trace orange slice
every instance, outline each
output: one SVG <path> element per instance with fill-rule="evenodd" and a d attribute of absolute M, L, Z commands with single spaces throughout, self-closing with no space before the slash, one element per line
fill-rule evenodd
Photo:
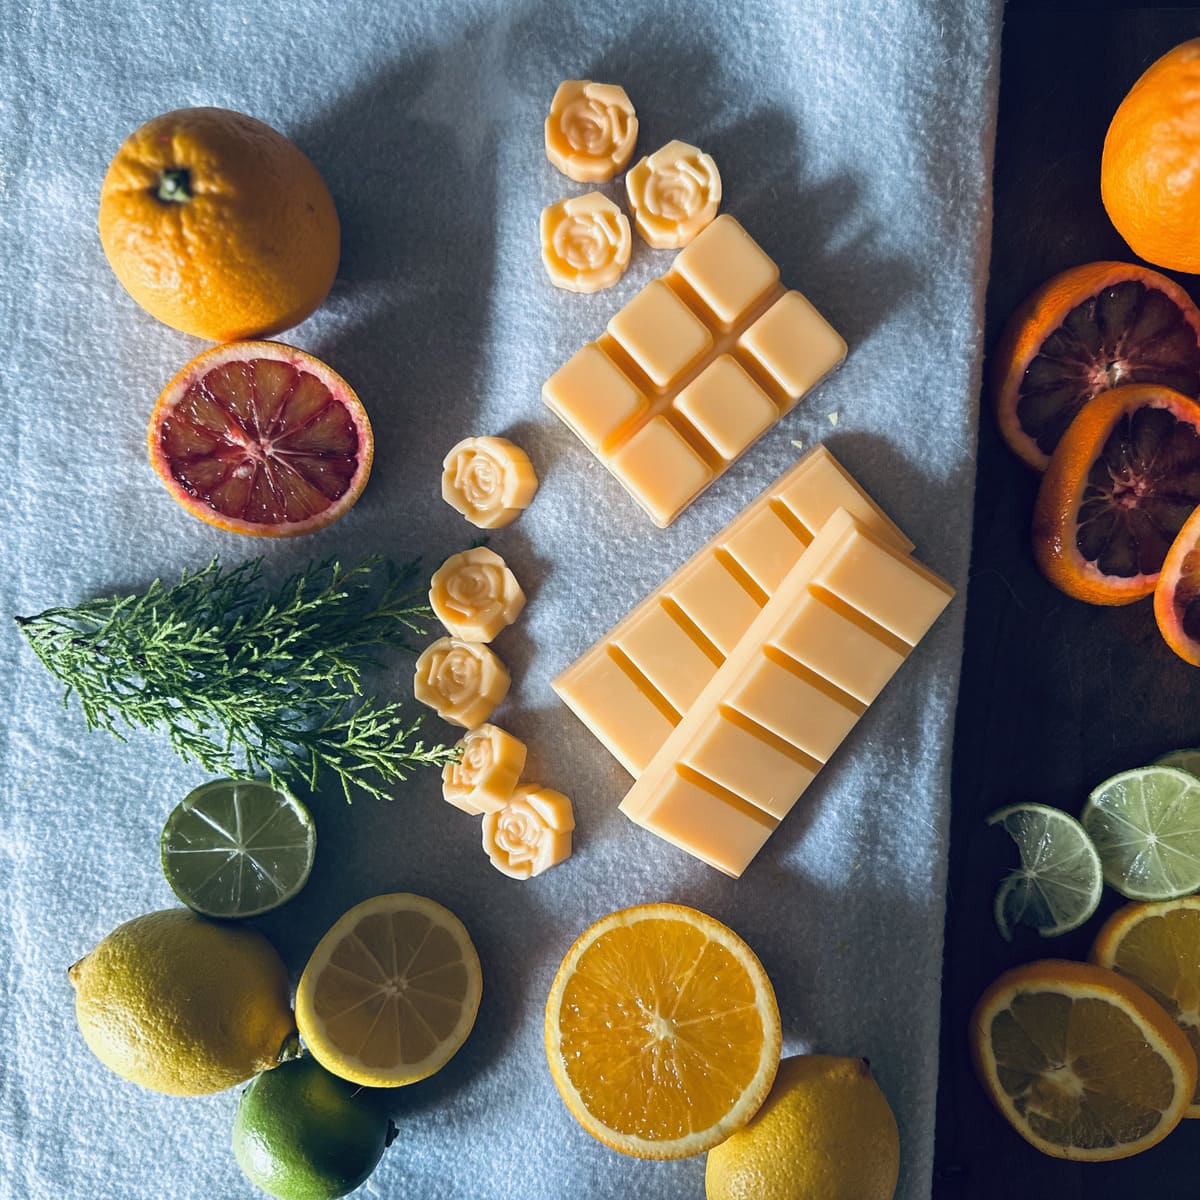
<path fill-rule="evenodd" d="M 619 1152 L 643 1158 L 672 1159 L 698 1154 L 719 1143 L 752 1119 L 770 1091 L 781 1056 L 781 1027 L 775 993 L 757 957 L 740 938 L 720 922 L 696 910 L 671 904 L 648 904 L 612 913 L 587 929 L 570 948 L 555 977 L 546 1006 L 545 1043 L 551 1075 L 570 1112 L 588 1133 Z"/>
<path fill-rule="evenodd" d="M 151 417 L 147 436 L 151 463 L 174 499 L 193 515 L 223 529 L 243 534 L 275 537 L 294 536 L 319 529 L 338 519 L 355 503 L 367 482 L 373 459 L 373 433 L 365 410 L 349 384 L 319 359 L 279 342 L 230 342 L 197 355 L 165 386 Z"/>
<path fill-rule="evenodd" d="M 479 959 L 465 927 L 453 913 L 431 899 L 407 893 L 380 895 L 357 905 L 341 917 L 316 946 L 298 984 L 295 1007 L 298 1030 L 311 1053 L 328 1071 L 363 1086 L 390 1087 L 413 1083 L 440 1070 L 464 1043 L 475 1022 L 483 988 Z"/>
<path fill-rule="evenodd" d="M 1163 902 L 1127 904 L 1112 915 L 1099 930 L 1090 955 L 1093 961 L 1131 979 L 1162 1006 L 1182 1030 L 1194 1052 L 1200 1055 L 1200 897 L 1192 896 Z M 1185 1117 L 1200 1117 L 1200 1088 L 1193 1092 Z"/>
<path fill-rule="evenodd" d="M 1167 553 L 1154 593 L 1154 613 L 1161 635 L 1173 651 L 1191 665 L 1200 666 L 1200 509 L 1196 509 L 1185 522 Z"/>
<path fill-rule="evenodd" d="M 1029 296 L 1013 314 L 992 356 L 992 391 L 1001 433 L 1011 449 L 1034 469 L 1044 470 L 1054 449 L 1070 423 L 1090 399 L 1112 387 L 1129 383 L 1151 383 L 1172 388 L 1190 396 L 1200 395 L 1200 311 L 1181 287 L 1161 274 L 1138 265 L 1114 262 L 1096 262 L 1073 268 L 1053 277 Z"/>
<path fill-rule="evenodd" d="M 1168 550 L 1185 521 L 1200 502 L 1200 405 L 1175 391 L 1152 385 L 1125 385 L 1092 399 L 1073 421 L 1056 448 L 1041 483 L 1033 520 L 1033 547 L 1036 560 L 1049 581 L 1066 594 L 1094 604 L 1117 605 L 1131 602 L 1153 592 Z"/>
<path fill-rule="evenodd" d="M 1047 959 L 1010 970 L 994 982 L 981 997 L 970 1020 L 971 1052 L 980 1081 L 1001 1113 L 1022 1137 L 1047 1155 L 1080 1161 L 1107 1161 L 1131 1156 L 1156 1144 L 1178 1124 L 1190 1102 L 1197 1084 L 1197 1059 L 1187 1038 L 1157 1001 L 1124 976 L 1092 964 Z"/>

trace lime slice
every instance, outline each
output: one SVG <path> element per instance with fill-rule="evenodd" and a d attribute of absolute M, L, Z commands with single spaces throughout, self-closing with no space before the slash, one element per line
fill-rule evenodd
<path fill-rule="evenodd" d="M 238 918 L 254 916 L 274 909 L 298 893 L 308 879 L 315 852 L 316 833 L 310 814 L 296 798 L 261 781 L 221 779 L 194 789 L 171 813 L 162 833 L 161 853 L 164 876 L 179 899 L 196 912 L 213 917 Z"/>
<path fill-rule="evenodd" d="M 1081 816 L 1082 824 L 1099 851 L 1105 880 L 1125 897 L 1137 900 L 1167 900 L 1200 890 L 1200 779 L 1176 767 L 1156 765 L 1124 772 L 1105 781 L 1092 792 Z"/>
<path fill-rule="evenodd" d="M 1020 803 L 998 810 L 986 818 L 989 825 L 1000 824 L 1017 845 L 1022 865 L 1003 880 L 996 894 L 993 913 L 1000 932 L 1006 940 L 1011 940 L 1013 927 L 1022 924 L 1036 929 L 1043 936 L 1055 936 L 1079 927 L 1095 912 L 1101 897 L 1103 882 L 1100 857 L 1080 822 L 1062 810 L 1035 803 Z"/>
<path fill-rule="evenodd" d="M 1152 765 L 1174 767 L 1200 778 L 1200 749 L 1190 748 L 1184 748 L 1167 753 L 1155 760 Z"/>

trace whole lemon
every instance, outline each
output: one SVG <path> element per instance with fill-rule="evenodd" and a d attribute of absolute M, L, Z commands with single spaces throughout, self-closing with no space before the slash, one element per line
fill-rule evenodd
<path fill-rule="evenodd" d="M 87 1045 L 105 1065 L 121 1076 L 150 1089 L 174 1095 L 198 1095 L 221 1091 L 273 1066 L 294 1049 L 296 1028 L 289 1004 L 289 983 L 285 965 L 269 942 L 254 930 L 210 921 L 182 908 L 150 913 L 119 926 L 67 972 L 76 990 L 76 1018 Z"/>
<path fill-rule="evenodd" d="M 708 1153 L 705 1182 L 709 1200 L 893 1200 L 899 1173 L 899 1136 L 894 1116 L 865 1059 L 806 1054 L 782 1061 L 770 1096 L 750 1123 Z"/>

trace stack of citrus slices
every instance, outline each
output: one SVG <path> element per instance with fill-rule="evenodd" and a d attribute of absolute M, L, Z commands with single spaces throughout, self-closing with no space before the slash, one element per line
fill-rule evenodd
<path fill-rule="evenodd" d="M 1156 271 L 1130 264 L 1098 262 L 1065 271 L 1036 290 L 1013 315 L 994 355 L 993 391 L 1000 431 L 1016 455 L 1043 474 L 1033 521 L 1034 556 L 1047 579 L 1066 594 L 1093 604 L 1124 605 L 1154 593 L 1155 615 L 1166 642 L 1186 661 L 1200 666 L 1200 505 L 1200 389 L 1200 312 L 1183 289 Z"/>

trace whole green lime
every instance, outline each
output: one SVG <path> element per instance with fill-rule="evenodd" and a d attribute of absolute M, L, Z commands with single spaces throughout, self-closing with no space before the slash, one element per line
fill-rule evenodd
<path fill-rule="evenodd" d="M 395 1130 L 377 1096 L 326 1071 L 315 1059 L 306 1055 L 256 1077 L 240 1096 L 232 1137 L 233 1151 L 241 1169 L 256 1186 L 281 1200 L 333 1200 L 354 1190 L 365 1181 L 377 1165 Z"/>

